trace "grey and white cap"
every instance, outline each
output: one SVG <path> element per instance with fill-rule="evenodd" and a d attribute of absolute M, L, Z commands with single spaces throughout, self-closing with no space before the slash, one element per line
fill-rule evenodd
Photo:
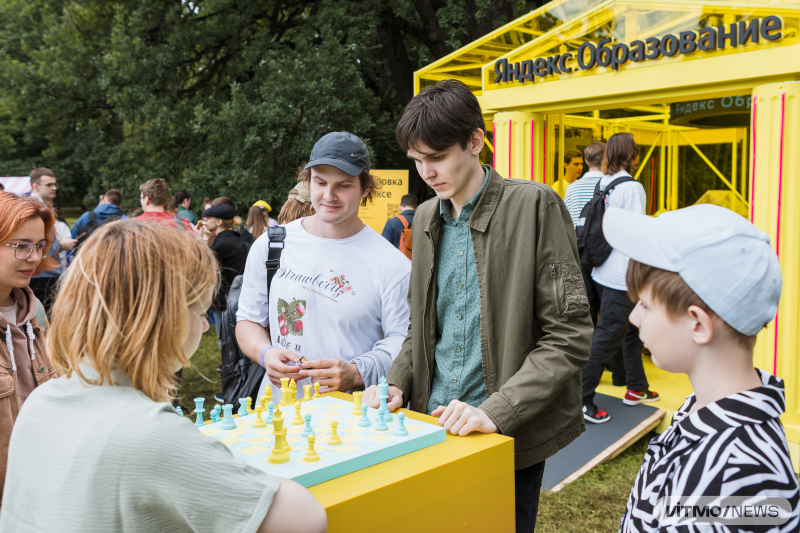
<path fill-rule="evenodd" d="M 782 275 L 778 257 L 770 245 L 770 237 L 737 213 L 716 205 L 702 204 L 664 213 L 655 218 L 612 207 L 607 210 L 603 218 L 603 232 L 610 245 L 623 254 L 639 262 L 668 271 L 677 272 L 688 285 L 716 314 L 737 331 L 750 336 L 756 334 L 776 316 L 782 288 Z"/>
<path fill-rule="evenodd" d="M 319 165 L 330 165 L 342 171 L 351 176 L 357 176 L 364 170 L 370 171 L 370 163 L 369 152 L 365 144 L 356 136 L 347 132 L 332 132 L 319 139 L 313 147 L 309 163 L 303 168 L 307 169 Z"/>

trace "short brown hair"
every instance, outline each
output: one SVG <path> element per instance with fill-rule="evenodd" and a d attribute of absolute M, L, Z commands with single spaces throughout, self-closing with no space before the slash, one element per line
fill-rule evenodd
<path fill-rule="evenodd" d="M 629 133 L 625 132 L 612 135 L 607 142 L 603 159 L 603 168 L 605 173 L 610 175 L 622 170 L 631 173 L 634 162 L 639 154 L 633 135 Z"/>
<path fill-rule="evenodd" d="M 165 206 L 169 198 L 169 187 L 166 181 L 161 178 L 154 178 L 140 185 L 140 190 L 144 196 L 150 199 L 153 204 L 157 206 Z"/>
<path fill-rule="evenodd" d="M 311 216 L 315 214 L 315 210 L 310 202 L 301 202 L 290 197 L 283 205 L 280 210 L 278 218 L 279 224 L 284 225 L 296 219 Z"/>
<path fill-rule="evenodd" d="M 606 147 L 605 143 L 598 141 L 594 141 L 587 146 L 584 150 L 584 162 L 590 167 L 598 168 L 601 167 Z"/>
<path fill-rule="evenodd" d="M 648 288 L 653 299 L 662 304 L 666 309 L 666 313 L 671 320 L 676 320 L 684 316 L 690 306 L 697 306 L 710 315 L 719 317 L 689 286 L 679 274 L 641 263 L 632 259 L 629 262 L 626 278 L 629 298 L 635 303 L 640 299 L 640 293 Z M 756 336 L 748 336 L 738 331 L 723 321 L 730 332 L 740 345 L 752 350 L 755 344 Z"/>
<path fill-rule="evenodd" d="M 468 143 L 475 130 L 485 131 L 485 125 L 480 104 L 475 96 L 464 83 L 452 79 L 438 82 L 435 86 L 426 87 L 408 103 L 396 127 L 396 139 L 405 153 L 422 143 L 435 151 L 444 151 L 457 143 L 462 149 L 466 149 Z"/>
<path fill-rule="evenodd" d="M 572 159 L 577 158 L 583 158 L 583 154 L 579 150 L 575 149 L 570 149 L 565 152 L 564 157 L 564 164 L 572 164 Z"/>
<path fill-rule="evenodd" d="M 122 193 L 118 190 L 112 189 L 105 192 L 104 197 L 107 202 L 119 207 L 122 203 Z"/>
<path fill-rule="evenodd" d="M 43 167 L 39 167 L 32 170 L 30 174 L 30 183 L 38 185 L 42 177 L 48 176 L 55 178 L 55 173 L 48 168 Z"/>
<path fill-rule="evenodd" d="M 369 191 L 366 197 L 362 199 L 361 204 L 362 206 L 366 206 L 368 201 L 373 202 L 376 190 L 380 189 L 381 185 L 376 176 L 371 174 L 368 170 L 363 170 L 358 176 L 362 192 L 365 190 L 369 190 Z M 297 182 L 304 182 L 310 191 L 311 169 L 305 169 L 302 167 L 298 167 Z"/>

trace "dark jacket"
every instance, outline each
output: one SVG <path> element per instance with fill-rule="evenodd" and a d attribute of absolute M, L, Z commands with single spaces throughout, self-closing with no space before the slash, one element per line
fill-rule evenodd
<path fill-rule="evenodd" d="M 382 236 L 390 242 L 395 248 L 399 248 L 402 229 L 405 229 L 402 223 L 396 216 L 387 221 L 382 233 Z M 400 215 L 404 216 L 407 220 L 410 228 L 415 214 L 415 210 L 409 209 L 401 212 Z"/>
<path fill-rule="evenodd" d="M 572 219 L 562 200 L 550 187 L 536 182 L 504 179 L 492 169 L 488 183 L 469 221 L 481 300 L 480 339 L 487 399 L 479 406 L 495 423 L 501 433 L 515 439 L 515 468 L 522 469 L 549 458 L 584 432 L 581 393 L 581 370 L 589 359 L 593 328 L 581 274 Z M 442 218 L 439 212 L 439 199 L 422 203 L 417 212 L 413 237 L 414 256 L 408 297 L 411 310 L 409 333 L 387 377 L 388 382 L 402 389 L 413 410 L 425 413 L 431 392 L 436 342 L 437 254 L 442 233 Z"/>
<path fill-rule="evenodd" d="M 115 217 L 122 219 L 127 219 L 120 207 L 109 203 L 100 205 L 93 210 L 96 216 L 96 220 L 98 224 L 101 224 L 110 218 Z M 80 233 L 80 231 L 89 221 L 89 212 L 87 211 L 81 215 L 72 228 L 71 233 L 72 238 L 76 239 Z"/>
<path fill-rule="evenodd" d="M 226 300 L 233 280 L 237 275 L 243 274 L 247 256 L 248 248 L 241 238 L 240 234 L 234 230 L 226 230 L 217 234 L 211 247 L 217 258 L 221 273 L 221 280 L 219 290 L 212 303 L 212 310 L 224 312 L 227 306 Z"/>

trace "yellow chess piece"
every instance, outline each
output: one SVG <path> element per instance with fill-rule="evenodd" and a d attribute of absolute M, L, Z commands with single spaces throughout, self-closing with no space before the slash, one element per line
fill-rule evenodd
<path fill-rule="evenodd" d="M 265 407 L 267 403 L 272 400 L 272 387 L 270 383 L 265 389 L 265 396 L 266 400 L 264 403 Z"/>
<path fill-rule="evenodd" d="M 307 437 L 309 445 L 308 451 L 305 457 L 304 456 L 304 461 L 310 462 L 319 461 L 320 457 L 315 450 L 314 446 L 315 440 L 315 434 L 311 434 Z"/>
<path fill-rule="evenodd" d="M 304 390 L 304 395 L 301 401 L 304 402 L 309 401 L 312 399 L 311 394 L 312 385 L 308 384 L 303 386 Z"/>
<path fill-rule="evenodd" d="M 289 386 L 284 392 L 283 401 L 285 406 L 289 406 L 293 405 L 294 401 L 294 394 L 291 388 Z"/>
<path fill-rule="evenodd" d="M 331 420 L 331 436 L 327 443 L 330 445 L 338 445 L 342 443 L 342 441 L 337 432 L 338 422 L 335 420 Z"/>
<path fill-rule="evenodd" d="M 285 403 L 286 397 L 286 393 L 289 388 L 289 378 L 280 378 L 281 384 L 280 390 L 281 392 L 281 399 L 277 407 L 283 407 L 289 404 Z"/>
<path fill-rule="evenodd" d="M 267 410 L 266 404 L 267 400 L 267 397 L 265 396 L 261 396 L 259 399 L 259 404 L 261 405 L 262 409 L 262 411 Z M 267 387 L 267 389 L 268 391 L 270 387 Z"/>
<path fill-rule="evenodd" d="M 295 412 L 295 416 L 292 421 L 292 425 L 301 425 L 305 424 L 305 421 L 301 415 L 301 404 L 298 400 L 294 404 Z"/>
<path fill-rule="evenodd" d="M 289 383 L 289 387 L 291 390 L 293 394 L 293 398 L 296 393 L 297 385 L 294 379 L 291 379 Z"/>
<path fill-rule="evenodd" d="M 261 428 L 266 426 L 266 422 L 262 418 L 263 407 L 260 404 L 256 406 L 255 411 L 256 415 L 256 419 L 253 424 L 253 428 Z"/>
<path fill-rule="evenodd" d="M 322 395 L 319 393 L 320 385 L 317 381 L 317 383 L 314 383 L 314 389 L 315 393 L 312 398 L 315 399 L 322 398 Z"/>
<path fill-rule="evenodd" d="M 361 416 L 362 412 L 361 410 L 362 398 L 362 392 L 356 391 L 353 395 L 354 400 L 354 404 L 350 414 L 354 416 Z"/>
<path fill-rule="evenodd" d="M 252 398 L 250 397 L 248 397 L 246 398 L 247 402 L 246 406 L 247 408 L 248 414 L 252 414 L 254 411 L 255 410 L 251 409 L 252 402 Z"/>
<path fill-rule="evenodd" d="M 290 460 L 288 452 L 290 449 L 286 440 L 285 430 L 283 428 L 283 420 L 280 409 L 274 412 L 273 425 L 274 429 L 273 434 L 275 437 L 275 445 L 267 460 L 270 464 L 279 464 L 287 462 Z"/>

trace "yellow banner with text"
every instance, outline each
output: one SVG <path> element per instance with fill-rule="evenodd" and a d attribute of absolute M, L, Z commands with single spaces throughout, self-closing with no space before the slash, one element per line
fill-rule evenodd
<path fill-rule="evenodd" d="M 400 213 L 399 206 L 402 196 L 408 194 L 409 182 L 409 170 L 371 170 L 372 174 L 376 176 L 381 184 L 381 188 L 377 190 L 372 203 L 368 202 L 366 206 L 359 207 L 359 219 L 380 234 L 388 220 Z"/>

